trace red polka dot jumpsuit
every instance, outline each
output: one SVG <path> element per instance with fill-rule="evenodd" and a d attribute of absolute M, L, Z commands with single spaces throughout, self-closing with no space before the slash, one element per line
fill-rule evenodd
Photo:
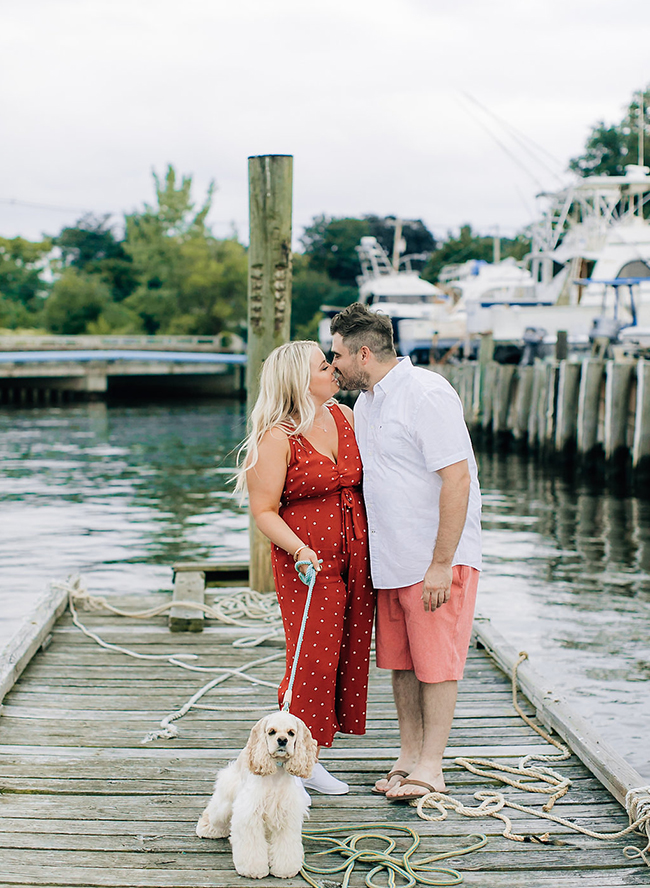
<path fill-rule="evenodd" d="M 323 560 L 314 589 L 297 669 L 290 710 L 305 722 L 319 745 L 330 747 L 337 731 L 350 734 L 365 733 L 369 654 L 375 601 L 369 570 L 366 517 L 361 492 L 362 472 L 361 461 L 353 431 L 338 405 L 328 405 L 337 425 L 339 442 L 337 463 L 317 450 L 302 436 L 290 436 L 291 455 L 279 512 L 281 517 Z M 276 590 L 282 614 L 287 647 L 287 668 L 278 693 L 281 702 L 287 688 L 308 590 L 297 574 L 292 556 L 273 544 L 272 559 Z"/>

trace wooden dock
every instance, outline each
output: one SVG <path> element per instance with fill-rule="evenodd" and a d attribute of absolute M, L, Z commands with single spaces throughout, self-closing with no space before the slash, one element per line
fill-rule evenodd
<path fill-rule="evenodd" d="M 466 421 L 473 434 L 501 443 L 511 441 L 522 447 L 552 458 L 575 457 L 576 461 L 591 463 L 602 461 L 606 466 L 629 466 L 641 484 L 646 484 L 650 470 L 650 360 L 625 358 L 614 360 L 592 357 L 581 360 L 538 360 L 531 366 L 516 366 L 487 360 L 432 365 L 431 369 L 444 375 L 457 391 L 463 403 Z"/>
<path fill-rule="evenodd" d="M 179 738 L 143 744 L 142 738 L 213 676 L 186 671 L 163 661 L 147 662 L 101 648 L 72 624 L 69 610 L 56 618 L 64 602 L 55 594 L 3 665 L 0 694 L 8 689 L 0 717 L 0 886 L 96 888 L 223 888 L 264 884 L 305 885 L 303 879 L 248 881 L 234 873 L 228 841 L 198 839 L 195 824 L 210 794 L 216 770 L 243 748 L 250 726 L 265 712 L 192 711 L 178 722 Z M 626 859 L 623 846 L 644 847 L 640 834 L 615 841 L 600 841 L 508 808 L 515 832 L 536 837 L 548 832 L 551 844 L 517 843 L 502 837 L 503 823 L 492 818 L 469 819 L 452 812 L 441 824 L 421 820 L 412 806 L 391 804 L 369 789 L 394 761 L 398 737 L 388 673 L 371 668 L 368 732 L 360 738 L 342 736 L 323 755 L 323 763 L 352 786 L 349 796 L 313 796 L 309 829 L 378 822 L 410 826 L 423 837 L 416 857 L 461 847 L 471 834 L 482 833 L 489 839 L 483 849 L 439 863 L 462 872 L 464 885 L 485 888 L 603 888 L 650 885 L 650 870 L 640 859 Z M 555 751 L 518 717 L 512 706 L 509 679 L 484 648 L 492 649 L 505 665 L 513 655 L 484 622 L 476 621 L 481 645 L 471 649 L 447 752 L 446 775 L 450 794 L 470 807 L 478 804 L 473 794 L 480 789 L 500 789 L 522 805 L 540 808 L 545 799 L 475 776 L 453 762 L 459 755 L 487 757 L 514 765 L 524 753 Z M 98 612 L 79 612 L 83 623 L 107 641 L 141 653 L 193 652 L 202 666 L 236 667 L 283 650 L 280 637 L 254 648 L 232 647 L 233 640 L 262 631 L 258 625 L 231 627 L 208 620 L 202 633 L 169 633 L 167 614 L 143 622 Z M 574 754 L 554 768 L 571 779 L 572 787 L 551 812 L 600 832 L 618 831 L 629 824 L 624 808 Z M 591 755 L 616 796 L 641 778 L 603 745 L 595 756 L 593 738 L 579 733 L 583 726 L 575 722 L 586 760 Z M 534 704 L 521 700 L 525 711 L 557 726 L 573 719 L 525 663 L 520 675 Z M 202 703 L 276 708 L 274 690 L 231 678 Z M 164 595 L 109 599 L 117 606 L 135 611 L 162 603 Z M 250 674 L 276 683 L 281 676 L 283 659 L 252 669 Z M 369 867 L 359 865 L 350 886 L 362 886 Z M 340 876 L 319 877 L 325 887 L 340 884 Z"/>

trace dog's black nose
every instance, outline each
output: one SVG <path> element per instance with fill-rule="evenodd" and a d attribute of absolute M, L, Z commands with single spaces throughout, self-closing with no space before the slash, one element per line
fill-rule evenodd
<path fill-rule="evenodd" d="M 281 736 L 277 738 L 277 745 L 280 746 L 286 746 L 287 742 L 287 738 Z"/>

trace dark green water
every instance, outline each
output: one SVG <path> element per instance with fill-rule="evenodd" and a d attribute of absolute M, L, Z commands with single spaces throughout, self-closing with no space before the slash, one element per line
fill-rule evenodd
<path fill-rule="evenodd" d="M 93 594 L 171 589 L 171 562 L 190 557 L 247 558 L 247 513 L 233 496 L 228 479 L 244 426 L 243 410 L 238 402 L 108 406 L 101 403 L 56 408 L 0 411 L 0 646 L 6 643 L 51 580 L 82 572 Z M 479 609 L 517 649 L 527 649 L 536 670 L 569 699 L 644 777 L 650 779 L 650 560 L 650 502 L 566 483 L 517 455 L 478 454 L 484 502 L 484 569 L 479 594 Z"/>

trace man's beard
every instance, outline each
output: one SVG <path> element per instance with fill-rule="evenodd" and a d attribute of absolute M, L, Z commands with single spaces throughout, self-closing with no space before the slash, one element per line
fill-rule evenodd
<path fill-rule="evenodd" d="M 371 387 L 370 379 L 368 374 L 362 371 L 358 371 L 352 375 L 344 376 L 337 369 L 336 374 L 339 385 L 342 390 L 353 391 L 353 390 L 368 391 Z"/>

